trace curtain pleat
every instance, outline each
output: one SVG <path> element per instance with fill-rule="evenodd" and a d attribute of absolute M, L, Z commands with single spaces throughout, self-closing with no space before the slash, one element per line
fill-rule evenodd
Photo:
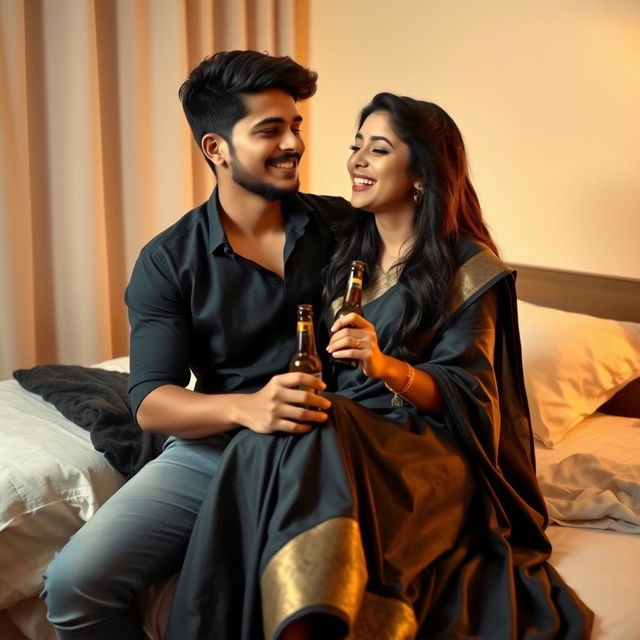
<path fill-rule="evenodd" d="M 28 86 L 26 52 L 25 7 L 20 3 L 0 2 L 0 137 L 0 211 L 2 215 L 0 227 L 0 364 L 16 362 L 21 358 L 28 362 L 35 361 L 37 336 L 35 305 L 34 244 L 31 213 L 34 209 L 32 203 L 28 119 Z"/>
<path fill-rule="evenodd" d="M 210 194 L 214 182 L 210 171 L 192 139 L 176 93 L 192 67 L 217 50 L 251 48 L 277 55 L 288 54 L 307 65 L 308 0 L 75 0 L 69 3 L 46 0 L 0 0 L 0 378 L 8 378 L 14 369 L 46 363 L 89 364 L 128 353 L 128 329 L 123 294 L 134 261 L 144 243 Z"/>

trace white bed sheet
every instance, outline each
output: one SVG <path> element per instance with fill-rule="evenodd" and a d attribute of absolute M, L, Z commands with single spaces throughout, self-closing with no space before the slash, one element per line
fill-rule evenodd
<path fill-rule="evenodd" d="M 640 419 L 606 415 L 598 412 L 587 418 L 576 428 L 568 432 L 562 440 L 553 449 L 547 448 L 536 441 L 535 447 L 538 472 L 544 471 L 549 465 L 557 463 L 573 453 L 588 453 L 607 458 L 613 459 L 620 463 L 635 464 L 640 463 Z"/>
<path fill-rule="evenodd" d="M 37 395 L 24 391 L 15 380 L 0 381 L 0 405 L 2 412 L 0 423 L 0 608 L 37 594 L 42 586 L 41 576 L 56 550 L 122 485 L 123 479 L 91 444 L 89 433 L 65 418 L 50 404 Z"/>
<path fill-rule="evenodd" d="M 561 526 L 554 524 L 548 528 L 548 535 L 553 545 L 552 564 L 597 616 L 592 640 L 640 640 L 640 608 L 638 604 L 638 589 L 640 570 L 640 535 L 585 527 Z M 566 435 L 553 450 L 536 443 L 536 452 L 538 475 L 542 477 L 568 457 L 578 453 L 591 455 L 631 466 L 640 464 L 640 420 L 596 413 Z"/>
<path fill-rule="evenodd" d="M 640 607 L 638 603 L 638 588 L 640 572 L 640 535 L 626 534 L 613 531 L 551 525 L 547 531 L 553 546 L 551 563 L 566 581 L 596 614 L 592 640 L 640 640 Z"/>

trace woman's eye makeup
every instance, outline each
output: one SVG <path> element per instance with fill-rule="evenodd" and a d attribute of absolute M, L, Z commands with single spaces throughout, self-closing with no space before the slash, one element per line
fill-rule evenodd
<path fill-rule="evenodd" d="M 370 152 L 381 155 L 386 155 L 390 153 L 389 150 L 382 148 L 372 148 Z M 360 150 L 362 148 L 356 145 L 349 145 L 349 149 L 354 153 Z"/>
<path fill-rule="evenodd" d="M 375 147 L 370 150 L 372 154 L 373 153 L 381 155 L 386 155 L 390 153 L 390 151 L 386 149 L 382 148 Z M 360 151 L 361 147 L 353 144 L 348 147 L 353 153 Z"/>

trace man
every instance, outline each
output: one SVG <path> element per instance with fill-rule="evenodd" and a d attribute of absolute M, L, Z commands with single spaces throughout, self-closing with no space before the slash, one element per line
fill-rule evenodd
<path fill-rule="evenodd" d="M 341 199 L 298 194 L 298 166 L 304 150 L 296 102 L 314 95 L 317 75 L 286 57 L 274 57 L 251 51 L 219 52 L 196 67 L 178 92 L 191 130 L 218 182 L 211 199 L 193 210 L 142 248 L 126 292 L 131 328 L 130 394 L 133 412 L 141 428 L 170 435 L 161 455 L 143 468 L 84 525 L 50 565 L 43 595 L 59 639 L 122 640 L 145 638 L 134 605 L 137 596 L 151 584 L 179 569 L 193 524 L 224 447 L 240 427 L 260 433 L 284 432 L 303 433 L 327 419 L 329 400 L 311 391 L 299 391 L 301 384 L 317 392 L 326 386 L 312 375 L 283 372 L 294 349 L 295 309 L 302 302 L 321 308 L 320 272 L 331 251 L 330 221 L 351 214 L 348 204 Z M 191 370 L 197 378 L 195 391 L 186 390 Z"/>

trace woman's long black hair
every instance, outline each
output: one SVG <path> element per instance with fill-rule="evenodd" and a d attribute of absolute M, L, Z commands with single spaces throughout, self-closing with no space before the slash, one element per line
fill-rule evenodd
<path fill-rule="evenodd" d="M 414 221 L 415 242 L 404 260 L 398 283 L 401 289 L 403 311 L 395 326 L 393 342 L 401 356 L 410 359 L 415 356 L 411 349 L 412 338 L 420 328 L 440 326 L 446 319 L 447 304 L 457 266 L 453 249 L 461 236 L 476 238 L 497 253 L 495 245 L 483 220 L 478 198 L 469 178 L 465 148 L 459 129 L 448 114 L 435 104 L 381 92 L 360 112 L 358 130 L 369 115 L 375 112 L 384 112 L 389 116 L 393 130 L 410 149 L 408 173 L 418 175 L 424 189 L 424 197 L 416 206 Z M 351 261 L 358 259 L 365 263 L 365 285 L 374 272 L 380 249 L 380 242 L 373 214 L 363 211 L 339 233 L 338 246 L 324 272 L 325 299 L 330 302 L 344 293 Z"/>

